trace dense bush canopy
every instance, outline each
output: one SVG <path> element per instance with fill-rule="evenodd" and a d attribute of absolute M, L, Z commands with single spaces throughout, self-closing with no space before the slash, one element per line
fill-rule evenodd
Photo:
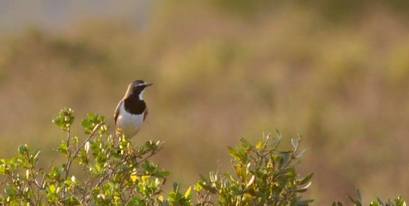
<path fill-rule="evenodd" d="M 291 150 L 278 150 L 281 139 L 280 133 L 275 137 L 268 135 L 254 145 L 243 139 L 239 146 L 229 149 L 233 169 L 231 173 L 210 172 L 209 176 L 203 177 L 193 186 L 183 189 L 175 182 L 172 190 L 165 192 L 163 188 L 169 173 L 150 160 L 159 150 L 161 145 L 160 141 L 148 141 L 143 145 L 135 146 L 123 135 L 111 135 L 103 116 L 90 113 L 81 123 L 85 136 L 72 134 L 72 125 L 74 121 L 73 109 L 66 108 L 62 110 L 53 121 L 66 135 L 57 149 L 58 153 L 63 156 L 63 163 L 52 164 L 49 168 L 45 169 L 38 166 L 40 152 L 32 149 L 26 145 L 19 146 L 16 157 L 0 160 L 0 172 L 3 190 L 0 197 L 1 205 L 179 205 L 183 206 L 196 205 L 234 205 L 238 206 L 257 205 L 297 206 L 310 205 L 313 201 L 303 196 L 311 184 L 312 174 L 303 176 L 298 173 L 296 165 L 303 152 L 300 148 L 298 139 L 291 139 Z M 385 202 L 379 199 L 370 203 L 371 206 L 390 205 L 403 206 L 407 204 L 399 197 L 394 200 Z M 362 205 L 360 197 L 350 199 L 357 206 Z M 334 202 L 333 206 L 342 206 L 341 202 Z"/>

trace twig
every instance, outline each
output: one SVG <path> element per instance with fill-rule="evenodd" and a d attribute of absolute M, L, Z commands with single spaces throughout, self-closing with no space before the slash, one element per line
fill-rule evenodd
<path fill-rule="evenodd" d="M 110 171 L 106 173 L 103 177 L 101 177 L 92 189 L 91 191 L 101 186 L 104 181 L 109 178 L 114 174 L 114 170 L 113 168 L 109 168 Z M 86 206 L 90 200 L 90 195 L 85 195 L 87 196 L 83 196 L 83 198 L 81 200 L 82 203 L 85 203 Z"/>
<path fill-rule="evenodd" d="M 69 127 L 67 133 L 67 146 L 69 149 L 71 137 L 71 127 Z"/>
<path fill-rule="evenodd" d="M 152 151 L 149 153 L 150 154 L 144 157 L 138 162 L 136 163 L 139 164 L 140 164 L 144 162 L 151 157 L 157 153 L 157 150 L 153 151 Z"/>
<path fill-rule="evenodd" d="M 93 138 L 101 124 L 97 124 L 94 128 L 91 133 L 88 137 L 88 138 L 83 141 L 77 148 L 72 157 L 70 157 L 66 167 L 65 175 L 65 179 L 67 179 L 73 161 L 78 155 L 81 150 L 88 141 Z"/>
<path fill-rule="evenodd" d="M 112 169 L 109 170 L 111 171 L 107 173 L 107 174 L 100 178 L 98 182 L 97 183 L 94 188 L 96 188 L 102 185 L 102 183 L 112 175 L 114 170 Z"/>

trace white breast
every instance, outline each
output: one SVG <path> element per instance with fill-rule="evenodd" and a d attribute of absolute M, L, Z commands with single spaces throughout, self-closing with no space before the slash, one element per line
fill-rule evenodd
<path fill-rule="evenodd" d="M 144 118 L 144 113 L 138 115 L 134 115 L 130 113 L 127 112 L 124 107 L 124 106 L 123 102 L 120 107 L 120 109 L 116 124 L 117 128 L 120 128 L 125 135 L 129 138 L 133 137 L 139 130 L 143 122 Z"/>

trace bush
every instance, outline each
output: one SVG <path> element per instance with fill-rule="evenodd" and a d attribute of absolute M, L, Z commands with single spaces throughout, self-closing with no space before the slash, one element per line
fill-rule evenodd
<path fill-rule="evenodd" d="M 156 165 L 147 159 L 159 151 L 160 141 L 149 141 L 138 147 L 134 147 L 125 137 L 120 137 L 118 142 L 114 141 L 113 136 L 109 135 L 108 129 L 102 116 L 91 114 L 81 122 L 87 138 L 80 138 L 71 134 L 71 127 L 74 120 L 73 111 L 69 109 L 65 109 L 52 121 L 66 133 L 66 139 L 58 146 L 57 150 L 65 159 L 64 164 L 54 165 L 47 171 L 37 166 L 40 151 L 34 151 L 25 145 L 19 147 L 17 156 L 10 159 L 2 159 L 0 165 L 0 173 L 5 178 L 4 191 L 0 200 L 3 204 L 16 205 L 41 205 L 45 204 L 56 205 L 120 205 L 124 203 L 136 205 L 146 204 L 151 205 L 160 202 L 159 195 L 168 173 L 162 170 Z M 74 166 L 82 175 L 83 179 L 74 174 Z"/>
<path fill-rule="evenodd" d="M 369 206 L 406 206 L 406 202 L 399 196 L 394 199 L 395 200 L 390 200 L 384 201 L 380 199 L 379 198 L 375 200 L 370 202 Z M 362 202 L 361 197 L 359 191 L 358 192 L 358 197 L 356 198 L 349 196 L 349 198 L 352 203 L 352 205 L 356 206 L 360 206 L 364 205 Z M 342 206 L 344 205 L 340 202 L 333 202 L 332 206 Z"/>
<path fill-rule="evenodd" d="M 242 139 L 240 145 L 236 148 L 230 148 L 230 154 L 232 158 L 234 173 L 232 174 L 227 173 L 222 175 L 215 173 L 211 173 L 208 178 L 203 178 L 198 185 L 200 189 L 205 189 L 205 191 L 216 196 L 215 198 L 220 205 L 308 205 L 312 200 L 303 200 L 300 195 L 307 190 L 311 182 L 312 174 L 305 177 L 300 178 L 296 171 L 295 166 L 296 160 L 302 155 L 298 148 L 298 141 L 292 140 L 293 146 L 292 150 L 280 152 L 277 149 L 281 138 L 273 138 L 269 136 L 254 145 Z"/>
<path fill-rule="evenodd" d="M 200 206 L 213 205 L 309 205 L 313 200 L 303 198 L 302 194 L 307 190 L 311 183 L 312 173 L 302 178 L 297 172 L 295 166 L 303 152 L 299 148 L 299 141 L 295 139 L 291 140 L 292 146 L 291 150 L 281 152 L 277 149 L 281 140 L 280 134 L 276 137 L 267 136 L 254 145 L 243 139 L 238 147 L 229 149 L 232 160 L 233 172 L 222 174 L 211 172 L 208 177 L 202 177 L 195 185 L 184 190 L 174 182 L 172 191 L 164 192 L 163 188 L 169 173 L 150 160 L 160 149 L 161 145 L 160 141 L 148 141 L 140 146 L 135 146 L 124 136 L 116 137 L 110 133 L 102 115 L 90 114 L 81 122 L 85 135 L 84 139 L 72 134 L 72 125 L 74 121 L 73 111 L 67 108 L 62 110 L 53 121 L 67 136 L 56 149 L 63 158 L 63 163 L 53 165 L 48 169 L 40 168 L 38 164 L 40 152 L 32 149 L 25 145 L 20 146 L 15 157 L 0 160 L 0 172 L 3 191 L 0 197 L 0 205 L 141 205 L 175 205 L 185 206 L 196 205 Z M 405 202 L 399 197 L 393 201 L 383 202 L 379 200 L 372 202 L 371 206 L 389 205 L 404 206 Z M 351 199 L 355 206 L 362 205 L 361 200 Z M 333 206 L 342 206 L 341 202 L 334 202 Z"/>

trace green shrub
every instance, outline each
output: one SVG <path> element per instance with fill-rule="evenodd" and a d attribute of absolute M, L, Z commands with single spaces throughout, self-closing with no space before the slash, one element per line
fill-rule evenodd
<path fill-rule="evenodd" d="M 384 201 L 379 198 L 378 198 L 375 200 L 370 202 L 369 205 L 370 206 L 406 206 L 406 202 L 399 196 L 392 200 L 387 199 L 389 200 Z M 349 196 L 349 198 L 353 206 L 360 206 L 364 205 L 362 202 L 360 194 L 358 190 L 358 194 L 356 198 Z M 344 205 L 340 202 L 333 202 L 332 206 L 342 206 Z"/>
<path fill-rule="evenodd" d="M 32 149 L 25 145 L 19 146 L 17 155 L 8 159 L 0 159 L 1 186 L 3 190 L 0 196 L 0 205 L 125 205 L 134 206 L 172 205 L 185 206 L 196 205 L 200 206 L 215 205 L 275 205 L 279 206 L 296 205 L 309 205 L 313 200 L 303 198 L 302 194 L 307 190 L 311 183 L 312 174 L 303 177 L 298 174 L 295 166 L 303 153 L 299 148 L 299 140 L 292 139 L 292 149 L 282 152 L 277 149 L 281 140 L 280 136 L 275 137 L 267 136 L 254 145 L 243 139 L 238 147 L 229 149 L 232 160 L 233 172 L 222 174 L 211 172 L 208 177 L 202 177 L 195 185 L 184 190 L 177 183 L 173 184 L 173 190 L 164 193 L 163 188 L 169 173 L 150 160 L 160 149 L 161 141 L 148 141 L 140 146 L 135 146 L 123 136 L 117 137 L 111 135 L 102 115 L 90 114 L 81 122 L 85 137 L 81 138 L 72 134 L 72 125 L 74 121 L 73 109 L 66 108 L 62 110 L 53 121 L 67 136 L 56 149 L 65 161 L 53 165 L 48 169 L 41 168 L 38 164 L 40 152 Z M 405 202 L 399 197 L 393 201 L 384 202 L 377 200 L 369 204 L 372 206 L 391 205 L 404 206 Z M 350 198 L 355 205 L 362 205 L 361 201 Z M 333 206 L 342 206 L 341 202 L 334 202 Z"/>
<path fill-rule="evenodd" d="M 4 190 L 0 200 L 3 205 L 86 205 L 121 205 L 125 203 L 129 205 L 151 205 L 161 203 L 159 196 L 161 192 L 161 187 L 165 182 L 168 172 L 162 170 L 155 164 L 147 159 L 158 152 L 160 145 L 160 141 L 149 141 L 139 147 L 135 147 L 125 138 L 121 136 L 117 142 L 109 133 L 108 128 L 104 121 L 104 116 L 89 114 L 86 119 L 82 121 L 82 126 L 87 137 L 82 139 L 71 134 L 71 127 L 74 120 L 73 111 L 69 109 L 63 109 L 53 121 L 60 129 L 66 133 L 66 137 L 56 149 L 64 158 L 64 163 L 53 165 L 48 171 L 37 166 L 40 151 L 35 151 L 24 145 L 19 147 L 17 156 L 9 159 L 2 159 L 0 163 L 0 173 L 4 179 Z"/>
<path fill-rule="evenodd" d="M 227 173 L 222 175 L 215 173 L 211 173 L 208 178 L 204 178 L 198 183 L 199 191 L 203 188 L 211 194 L 216 195 L 217 202 L 221 205 L 307 205 L 313 200 L 303 200 L 300 195 L 307 190 L 311 182 L 312 174 L 305 177 L 300 178 L 296 171 L 295 166 L 296 160 L 300 157 L 302 152 L 299 152 L 298 141 L 292 140 L 293 148 L 289 151 L 276 151 L 280 142 L 280 138 L 273 138 L 269 136 L 253 145 L 242 138 L 241 143 L 237 148 L 230 148 L 230 154 L 232 158 L 234 173 L 232 174 Z"/>

